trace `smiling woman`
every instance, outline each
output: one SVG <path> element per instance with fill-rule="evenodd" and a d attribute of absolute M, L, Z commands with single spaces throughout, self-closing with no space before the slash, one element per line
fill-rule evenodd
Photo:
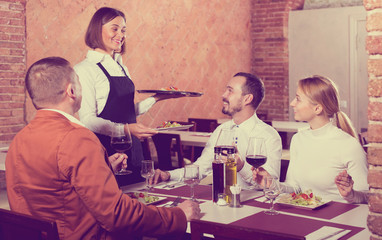
<path fill-rule="evenodd" d="M 85 40 L 87 46 L 91 48 L 88 52 L 86 59 L 74 67 L 83 88 L 83 99 L 79 115 L 82 122 L 97 135 L 103 145 L 107 150 L 108 154 L 111 155 L 116 151 L 110 147 L 110 138 L 111 134 L 115 128 L 122 127 L 126 133 L 130 131 L 132 135 L 132 148 L 126 151 L 129 163 L 128 168 L 134 173 L 128 177 L 118 177 L 119 183 L 122 185 L 142 180 L 140 173 L 141 162 L 143 159 L 142 147 L 139 139 L 149 137 L 157 132 L 152 129 L 137 123 L 136 116 L 144 113 L 153 106 L 157 99 L 150 97 L 140 103 L 134 104 L 134 99 L 135 87 L 132 81 L 127 68 L 122 64 L 122 55 L 125 51 L 126 19 L 124 13 L 114 8 L 103 7 L 96 11 L 90 22 L 86 33 Z"/>

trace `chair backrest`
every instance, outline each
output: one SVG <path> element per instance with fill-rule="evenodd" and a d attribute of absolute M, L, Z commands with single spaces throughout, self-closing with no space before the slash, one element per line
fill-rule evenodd
<path fill-rule="evenodd" d="M 280 182 L 284 182 L 286 178 L 287 172 L 289 165 L 289 160 L 281 159 L 280 177 Z"/>
<path fill-rule="evenodd" d="M 261 240 L 290 240 L 305 239 L 305 237 L 288 234 L 284 234 L 262 230 L 261 229 L 241 227 L 227 224 L 216 223 L 207 221 L 199 220 L 191 220 L 191 240 L 200 240 L 204 239 L 203 234 L 205 233 L 214 235 L 214 239 L 221 240 L 254 240 L 252 239 Z"/>
<path fill-rule="evenodd" d="M 59 239 L 57 227 L 56 223 L 38 218 L 33 216 L 27 215 L 4 209 L 0 209 L 0 239 L 5 240 L 18 240 L 22 239 L 35 240 L 57 240 Z"/>
<path fill-rule="evenodd" d="M 196 131 L 201 132 L 213 132 L 216 128 L 218 126 L 218 122 L 217 119 L 210 119 L 192 118 L 188 118 L 188 121 L 196 126 Z"/>
<path fill-rule="evenodd" d="M 158 133 L 158 134 L 152 136 L 152 139 L 154 143 L 157 153 L 158 161 L 158 165 L 159 169 L 164 170 L 171 170 L 179 167 L 183 167 L 184 166 L 183 155 L 182 145 L 181 141 L 180 136 L 179 134 Z M 173 168 L 171 158 L 171 153 L 172 149 L 175 149 L 177 153 L 178 162 L 178 166 Z M 175 141 L 175 145 L 172 145 L 173 141 L 174 139 Z"/>

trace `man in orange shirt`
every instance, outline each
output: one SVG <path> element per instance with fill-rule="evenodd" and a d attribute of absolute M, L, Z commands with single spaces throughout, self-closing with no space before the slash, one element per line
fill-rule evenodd
<path fill-rule="evenodd" d="M 62 58 L 56 57 L 42 59 L 33 64 L 29 69 L 26 76 L 26 88 L 37 111 L 35 118 L 17 134 L 10 146 L 6 159 L 6 177 L 8 197 L 11 210 L 40 217 L 57 223 L 60 239 L 129 239 L 142 236 L 157 236 L 178 237 L 184 234 L 189 220 L 200 218 L 200 209 L 197 203 L 188 200 L 173 208 L 159 208 L 152 206 L 147 206 L 133 199 L 122 193 L 117 184 L 107 154 L 96 136 L 79 122 L 73 115 L 81 106 L 81 86 L 76 75 L 69 62 Z M 114 155 L 109 159 L 116 165 L 121 162 L 127 155 Z"/>

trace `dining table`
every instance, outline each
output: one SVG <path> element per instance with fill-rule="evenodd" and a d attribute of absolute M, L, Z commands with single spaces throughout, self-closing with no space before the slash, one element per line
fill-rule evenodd
<path fill-rule="evenodd" d="M 212 201 L 212 185 L 195 185 L 195 196 L 200 204 L 202 221 L 218 223 L 249 228 L 261 229 L 282 234 L 291 234 L 306 237 L 306 239 L 369 239 L 371 233 L 367 227 L 367 218 L 369 211 L 367 204 L 352 204 L 343 202 L 329 201 L 320 207 L 315 209 L 290 205 L 286 205 L 276 202 L 275 209 L 280 213 L 277 215 L 268 215 L 263 212 L 271 207 L 269 201 L 265 198 L 262 190 L 245 189 L 240 192 L 240 207 L 232 207 L 228 205 L 220 206 Z M 151 204 L 159 207 L 169 207 L 174 202 L 176 198 L 180 197 L 183 201 L 190 198 L 190 187 L 179 181 L 176 182 L 163 182 L 153 186 L 153 188 L 146 194 L 154 196 L 158 196 L 160 200 Z M 141 192 L 147 191 L 143 182 L 121 187 L 124 193 Z M 337 238 L 325 238 L 332 231 L 338 232 Z M 190 223 L 186 232 L 191 233 Z"/>

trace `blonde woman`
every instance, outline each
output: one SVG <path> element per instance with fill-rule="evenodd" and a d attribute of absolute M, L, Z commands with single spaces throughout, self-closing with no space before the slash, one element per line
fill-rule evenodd
<path fill-rule="evenodd" d="M 362 203 L 367 202 L 366 193 L 369 188 L 367 182 L 367 166 L 366 155 L 357 138 L 357 135 L 352 126 L 351 122 L 345 113 L 340 110 L 338 90 L 335 85 L 330 79 L 320 76 L 312 76 L 299 81 L 296 96 L 290 104 L 293 109 L 295 120 L 308 122 L 311 128 L 300 131 L 293 136 L 290 149 L 290 162 L 285 183 L 282 184 L 286 192 L 292 192 L 297 189 L 306 190 L 311 189 L 315 194 L 320 196 L 327 200 L 341 201 L 355 203 Z M 254 172 L 254 177 L 261 174 Z"/>

